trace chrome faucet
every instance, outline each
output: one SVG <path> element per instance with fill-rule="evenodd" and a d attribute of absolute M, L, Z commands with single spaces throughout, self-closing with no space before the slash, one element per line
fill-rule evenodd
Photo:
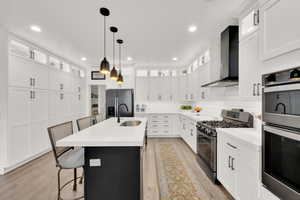
<path fill-rule="evenodd" d="M 127 112 L 129 111 L 129 110 L 126 104 L 122 103 L 124 104 L 119 104 L 117 107 L 117 122 L 120 123 L 120 110 L 121 106 L 124 106 L 125 107 Z"/>
<path fill-rule="evenodd" d="M 283 106 L 284 112 L 283 114 L 286 114 L 286 105 L 282 103 L 278 103 L 275 108 L 275 111 L 278 111 L 280 105 Z"/>

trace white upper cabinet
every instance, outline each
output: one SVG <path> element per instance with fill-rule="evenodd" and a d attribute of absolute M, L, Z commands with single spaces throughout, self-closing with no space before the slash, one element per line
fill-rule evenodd
<path fill-rule="evenodd" d="M 49 63 L 50 67 L 58 70 L 62 68 L 61 67 L 60 60 L 54 57 L 51 57 L 50 55 L 49 59 Z"/>
<path fill-rule="evenodd" d="M 241 42 L 240 41 L 239 54 L 240 55 L 239 62 L 239 94 L 241 97 L 245 97 L 249 98 L 250 97 L 254 98 L 262 96 L 261 95 L 261 78 L 262 62 L 259 58 L 259 43 L 258 34 L 256 31 L 256 33 L 252 35 L 246 39 Z"/>
<path fill-rule="evenodd" d="M 240 29 L 240 41 L 244 39 L 246 37 L 257 31 L 259 26 L 259 11 L 256 7 L 255 9 L 251 9 L 250 12 L 247 12 L 243 15 L 241 17 L 239 21 Z"/>
<path fill-rule="evenodd" d="M 41 52 L 37 50 L 33 50 L 32 59 L 38 62 L 43 64 L 47 64 L 47 56 L 46 54 Z"/>
<path fill-rule="evenodd" d="M 270 0 L 261 7 L 260 12 L 260 35 L 261 47 L 260 45 L 261 53 L 261 59 L 266 60 L 280 55 L 300 48 L 300 28 L 299 24 L 300 14 L 299 10 L 300 6 L 300 0 Z"/>
<path fill-rule="evenodd" d="M 28 58 L 32 57 L 31 56 L 31 52 L 29 47 L 19 42 L 12 40 L 10 43 L 10 53 L 16 55 Z"/>
<path fill-rule="evenodd" d="M 16 56 L 12 55 L 11 55 L 9 59 L 9 85 L 11 86 L 24 87 L 33 87 L 43 89 L 47 89 L 48 87 L 48 69 L 45 65 L 41 65 L 37 63 L 31 61 L 31 60 Z"/>

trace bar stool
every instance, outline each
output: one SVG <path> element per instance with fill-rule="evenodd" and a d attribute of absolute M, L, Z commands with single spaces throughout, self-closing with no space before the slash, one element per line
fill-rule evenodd
<path fill-rule="evenodd" d="M 84 166 L 84 149 L 82 148 L 76 149 L 72 147 L 57 147 L 56 144 L 57 141 L 66 137 L 73 134 L 73 125 L 72 121 L 64 123 L 51 127 L 48 128 L 48 133 L 50 140 L 54 157 L 56 162 L 56 167 L 59 167 L 57 176 L 58 180 L 58 200 L 64 200 L 61 196 L 61 191 L 69 184 L 73 182 L 73 190 L 76 191 L 77 189 L 77 179 L 80 179 L 80 184 L 82 184 L 82 178 L 84 177 L 77 177 L 77 168 L 83 168 Z M 63 185 L 61 187 L 61 182 L 60 177 L 61 171 L 66 169 L 73 169 L 74 171 L 74 178 L 68 181 Z M 73 199 L 74 200 L 76 200 L 84 198 L 84 196 L 80 196 Z"/>
<path fill-rule="evenodd" d="M 78 131 L 80 131 L 89 127 L 93 125 L 93 120 L 91 116 L 86 117 L 82 118 L 76 120 L 78 129 Z"/>

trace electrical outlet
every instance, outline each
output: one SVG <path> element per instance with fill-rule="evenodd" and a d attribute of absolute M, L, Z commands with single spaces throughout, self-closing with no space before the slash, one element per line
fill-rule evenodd
<path fill-rule="evenodd" d="M 89 162 L 89 166 L 92 167 L 100 167 L 101 165 L 101 159 L 90 159 Z"/>

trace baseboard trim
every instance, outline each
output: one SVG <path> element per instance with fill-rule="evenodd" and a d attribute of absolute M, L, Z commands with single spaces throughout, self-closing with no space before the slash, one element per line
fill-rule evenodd
<path fill-rule="evenodd" d="M 51 148 L 47 148 L 47 149 L 35 155 L 29 157 L 22 161 L 20 161 L 10 166 L 8 166 L 0 168 L 0 175 L 4 175 L 24 165 L 34 160 L 51 151 Z"/>

